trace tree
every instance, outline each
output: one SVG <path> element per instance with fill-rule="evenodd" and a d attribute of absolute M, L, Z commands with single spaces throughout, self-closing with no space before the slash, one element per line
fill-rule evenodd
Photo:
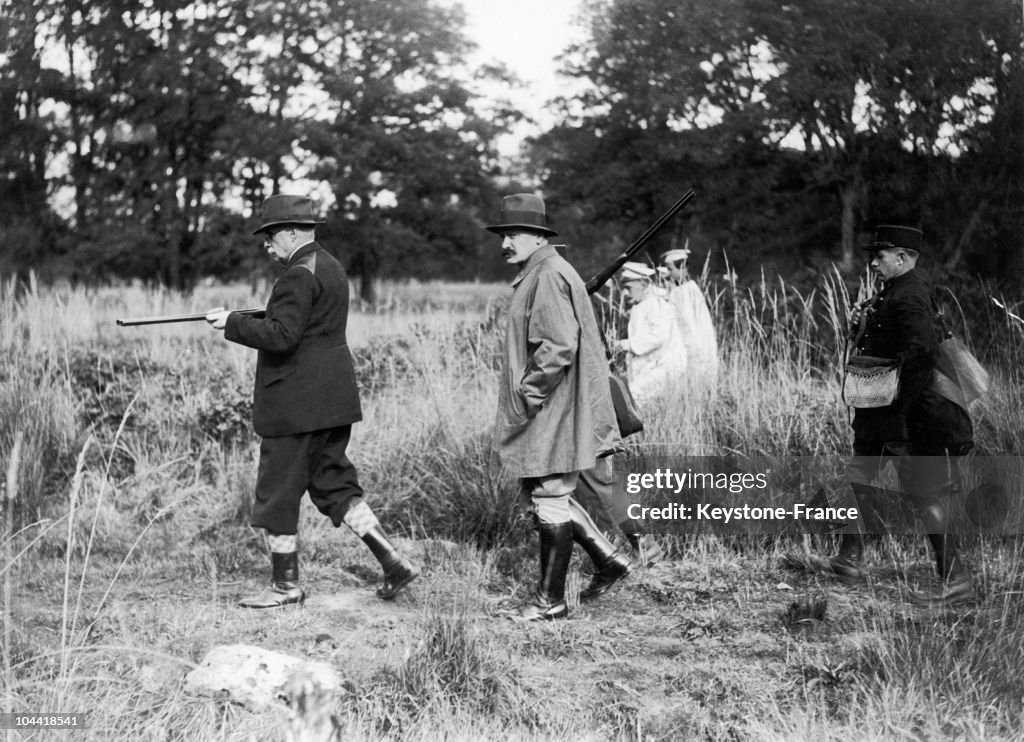
<path fill-rule="evenodd" d="M 318 29 L 309 49 L 318 44 L 318 54 L 302 56 L 303 44 L 287 54 L 310 72 L 301 75 L 307 85 L 312 83 L 327 103 L 323 114 L 306 121 L 299 143 L 315 163 L 310 176 L 330 182 L 336 204 L 336 219 L 325 234 L 342 233 L 351 269 L 361 277 L 362 298 L 371 301 L 375 277 L 403 266 L 415 265 L 426 254 L 466 257 L 472 256 L 479 242 L 474 217 L 478 209 L 495 201 L 489 176 L 494 172 L 494 140 L 515 118 L 508 110 L 494 117 L 478 109 L 472 89 L 473 80 L 462 61 L 470 47 L 459 31 L 466 21 L 460 9 L 449 9 L 425 0 L 386 4 L 375 0 L 355 0 L 345 3 L 281 3 L 278 26 L 282 44 L 298 35 L 297 28 L 317 7 Z M 487 68 L 483 75 L 501 74 Z"/>
<path fill-rule="evenodd" d="M 157 0 L 142 4 L 125 0 L 31 1 L 13 13 L 0 85 L 1 120 L 18 136 L 0 145 L 0 161 L 8 175 L 4 184 L 34 217 L 63 193 L 62 211 L 77 240 L 74 258 L 93 275 L 143 276 L 185 288 L 208 270 L 228 271 L 226 241 L 239 238 L 237 215 L 255 210 L 263 198 L 284 188 L 310 187 L 309 180 L 328 183 L 351 254 L 350 264 L 363 276 L 365 290 L 411 246 L 441 254 L 470 256 L 478 240 L 469 236 L 476 206 L 489 196 L 489 173 L 495 166 L 493 140 L 512 118 L 508 111 L 485 112 L 472 89 L 477 75 L 503 74 L 490 68 L 469 72 L 462 60 L 469 46 L 461 34 L 462 14 L 430 1 L 351 0 L 341 3 L 322 0 L 239 2 L 235 0 Z"/>
<path fill-rule="evenodd" d="M 598 200 L 610 184 L 634 195 L 595 212 L 617 218 L 631 211 L 631 202 L 665 184 L 658 174 L 684 172 L 699 183 L 703 198 L 695 227 L 706 232 L 725 227 L 715 240 L 725 246 L 769 245 L 777 253 L 784 247 L 835 245 L 842 265 L 851 266 L 861 226 L 880 216 L 921 223 L 941 220 L 943 228 L 963 235 L 978 210 L 949 198 L 949 185 L 977 182 L 976 157 L 995 142 L 981 135 L 1004 116 L 995 109 L 1011 103 L 1006 71 L 1020 56 L 1020 13 L 1009 0 L 892 0 L 793 0 L 780 5 L 770 0 L 730 0 L 713 4 L 659 0 L 615 0 L 591 5 L 590 38 L 567 55 L 566 73 L 590 82 L 587 93 L 565 103 L 567 123 L 539 140 L 536 152 L 553 193 L 577 200 L 583 188 Z M 1018 150 L 1017 140 L 1002 137 L 999 144 Z"/>

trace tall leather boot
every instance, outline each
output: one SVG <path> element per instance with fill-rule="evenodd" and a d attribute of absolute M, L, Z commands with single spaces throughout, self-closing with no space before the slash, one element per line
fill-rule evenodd
<path fill-rule="evenodd" d="M 384 600 L 391 600 L 420 574 L 418 569 L 402 555 L 384 534 L 378 525 L 366 532 L 361 538 L 382 566 L 384 573 L 384 582 L 376 591 L 377 596 Z"/>
<path fill-rule="evenodd" d="M 974 600 L 978 597 L 972 579 L 965 569 L 958 553 L 956 535 L 948 532 L 950 528 L 949 518 L 946 510 L 941 503 L 933 503 L 921 508 L 921 513 L 935 559 L 937 573 L 940 580 L 940 586 L 935 590 L 910 591 L 910 599 L 919 605 L 932 606 L 950 605 Z"/>
<path fill-rule="evenodd" d="M 861 566 L 863 551 L 863 537 L 858 533 L 844 533 L 841 539 L 839 553 L 834 557 L 829 558 L 812 555 L 808 556 L 808 562 L 816 571 L 835 577 L 846 584 L 856 584 L 866 582 L 867 578 L 867 573 Z"/>
<path fill-rule="evenodd" d="M 532 602 L 522 605 L 514 618 L 521 621 L 535 621 L 567 618 L 568 610 L 565 600 L 565 584 L 573 547 L 572 522 L 556 524 L 538 523 L 540 546 L 540 580 Z"/>
<path fill-rule="evenodd" d="M 272 572 L 272 581 L 271 586 L 255 596 L 242 599 L 238 605 L 245 608 L 262 609 L 276 608 L 294 604 L 302 604 L 307 596 L 298 583 L 299 578 L 298 567 L 298 552 L 281 553 L 271 552 Z"/>
<path fill-rule="evenodd" d="M 569 504 L 573 540 L 581 546 L 591 559 L 595 570 L 591 583 L 579 593 L 580 603 L 596 599 L 605 593 L 617 582 L 628 575 L 633 567 L 633 562 L 620 550 L 615 548 L 603 534 L 580 504 L 570 497 Z"/>

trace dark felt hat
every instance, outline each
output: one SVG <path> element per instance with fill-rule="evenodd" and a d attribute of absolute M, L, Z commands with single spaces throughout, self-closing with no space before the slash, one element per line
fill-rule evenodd
<path fill-rule="evenodd" d="M 923 251 L 923 234 L 921 230 L 912 227 L 892 225 L 876 225 L 872 244 L 862 246 L 863 250 L 874 252 L 882 249 L 900 247 L 921 252 Z"/>
<path fill-rule="evenodd" d="M 545 206 L 542 198 L 533 194 L 524 193 L 504 197 L 498 224 L 487 226 L 487 230 L 499 234 L 511 230 L 520 229 L 533 231 L 549 236 L 558 235 L 556 231 L 548 226 L 546 216 Z"/>
<path fill-rule="evenodd" d="M 325 221 L 316 217 L 314 202 L 309 198 L 301 196 L 279 194 L 269 197 L 262 203 L 262 223 L 252 234 L 259 234 L 270 227 L 291 224 L 311 226 Z"/>

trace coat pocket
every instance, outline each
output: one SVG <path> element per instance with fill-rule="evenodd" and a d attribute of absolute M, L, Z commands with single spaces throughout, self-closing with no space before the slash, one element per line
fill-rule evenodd
<path fill-rule="evenodd" d="M 281 381 L 295 373 L 298 367 L 295 363 L 272 367 L 263 367 L 261 377 L 262 383 L 265 387 Z"/>

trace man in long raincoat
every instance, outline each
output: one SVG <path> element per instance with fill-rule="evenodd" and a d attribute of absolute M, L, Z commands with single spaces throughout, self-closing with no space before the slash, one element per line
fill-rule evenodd
<path fill-rule="evenodd" d="M 595 566 L 594 582 L 581 595 L 581 599 L 601 594 L 630 571 L 632 564 L 610 544 L 573 497 L 581 471 L 595 466 L 599 457 L 612 453 L 621 444 L 610 395 L 607 365 L 598 328 L 583 281 L 547 240 L 558 233 L 548 225 L 543 200 L 534 194 L 518 194 L 504 198 L 499 223 L 486 228 L 502 237 L 502 251 L 508 264 L 519 266 L 508 314 L 495 432 L 495 447 L 503 466 L 521 481 L 521 495 L 532 507 L 540 538 L 540 582 L 532 600 L 519 608 L 517 618 L 529 621 L 566 618 L 565 581 L 575 539 L 587 552 Z"/>

